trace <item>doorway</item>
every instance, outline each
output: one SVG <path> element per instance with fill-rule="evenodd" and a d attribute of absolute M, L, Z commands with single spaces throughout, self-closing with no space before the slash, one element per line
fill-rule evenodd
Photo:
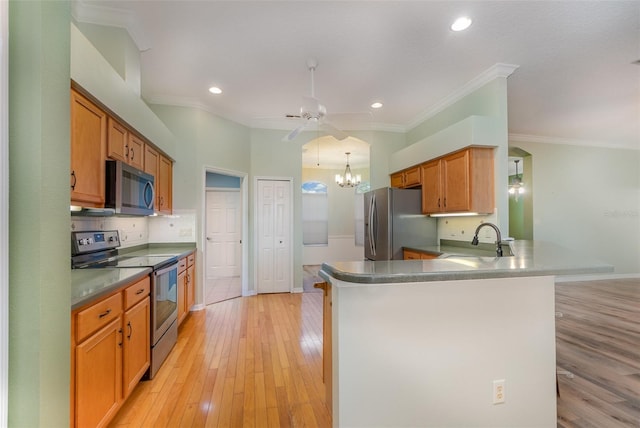
<path fill-rule="evenodd" d="M 532 155 L 529 153 L 517 147 L 510 147 L 508 160 L 509 164 L 508 170 L 509 194 L 509 232 L 510 236 L 516 239 L 527 240 L 533 240 L 533 194 Z"/>
<path fill-rule="evenodd" d="M 256 289 L 258 294 L 292 292 L 293 264 L 292 257 L 293 253 L 292 242 L 293 231 L 292 214 L 293 209 L 292 198 L 292 179 L 264 178 L 256 178 L 256 214 L 255 218 L 257 239 L 256 252 Z"/>
<path fill-rule="evenodd" d="M 244 175 L 227 171 L 208 169 L 205 173 L 204 216 L 204 296 L 204 301 L 206 305 L 246 295 L 247 285 L 246 265 L 247 251 L 245 247 L 247 226 L 246 179 Z"/>

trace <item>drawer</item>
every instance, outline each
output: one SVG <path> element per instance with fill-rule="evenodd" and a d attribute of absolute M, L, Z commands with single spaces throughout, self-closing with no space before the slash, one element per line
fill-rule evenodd
<path fill-rule="evenodd" d="M 77 313 L 76 318 L 76 342 L 79 343 L 92 333 L 105 326 L 110 322 L 120 316 L 122 312 L 122 293 L 118 293 Z"/>
<path fill-rule="evenodd" d="M 187 269 L 187 257 L 180 259 L 178 263 L 178 273 L 180 273 Z"/>
<path fill-rule="evenodd" d="M 193 253 L 188 256 L 187 257 L 187 266 L 192 266 L 194 264 L 195 260 L 195 253 Z"/>
<path fill-rule="evenodd" d="M 126 310 L 133 306 L 137 303 L 142 300 L 150 294 L 150 280 L 149 275 L 141 280 L 132 285 L 128 287 L 124 291 L 124 306 Z"/>

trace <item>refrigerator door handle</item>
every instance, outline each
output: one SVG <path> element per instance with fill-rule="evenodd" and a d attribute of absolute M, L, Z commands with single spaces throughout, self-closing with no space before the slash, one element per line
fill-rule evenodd
<path fill-rule="evenodd" d="M 369 243 L 372 257 L 376 255 L 376 246 L 374 228 L 374 222 L 376 219 L 375 213 L 376 207 L 375 194 L 372 194 L 371 201 L 370 199 L 369 214 L 368 230 L 367 232 L 369 236 Z"/>

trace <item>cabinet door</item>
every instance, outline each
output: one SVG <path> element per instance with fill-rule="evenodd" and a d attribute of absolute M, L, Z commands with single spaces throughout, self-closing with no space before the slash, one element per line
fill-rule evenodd
<path fill-rule="evenodd" d="M 407 188 L 420 186 L 422 181 L 421 178 L 421 167 L 416 167 L 405 171 L 404 174 L 404 187 Z"/>
<path fill-rule="evenodd" d="M 469 150 L 464 150 L 442 158 L 443 167 L 444 205 L 444 210 L 448 212 L 469 211 L 471 207 L 470 200 L 470 194 L 469 157 Z"/>
<path fill-rule="evenodd" d="M 124 318 L 123 379 L 123 394 L 124 398 L 128 397 L 144 374 L 149 367 L 150 363 L 150 298 L 147 294 L 146 298 L 138 303 L 132 308 L 125 312 Z"/>
<path fill-rule="evenodd" d="M 107 115 L 82 95 L 72 90 L 71 95 L 71 168 L 70 175 L 71 201 L 72 205 L 77 205 L 95 207 L 104 207 L 105 171 L 106 143 L 107 127 Z"/>
<path fill-rule="evenodd" d="M 187 313 L 195 303 L 195 267 L 193 264 L 188 267 L 187 271 L 186 282 L 186 302 L 187 300 L 186 309 Z"/>
<path fill-rule="evenodd" d="M 143 171 L 145 167 L 144 159 L 145 151 L 145 145 L 144 141 L 135 135 L 130 133 L 128 137 L 128 163 L 132 166 Z"/>
<path fill-rule="evenodd" d="M 441 163 L 438 159 L 424 164 L 421 166 L 422 174 L 422 211 L 426 214 L 442 212 L 443 208 L 442 193 L 441 170 Z"/>
<path fill-rule="evenodd" d="M 178 291 L 177 295 L 178 317 L 178 324 L 182 323 L 187 314 L 187 310 L 186 305 L 187 305 L 186 284 L 187 271 L 186 270 L 178 274 Z"/>
<path fill-rule="evenodd" d="M 122 400 L 122 316 L 113 321 L 83 342 L 76 346 L 75 399 L 76 419 L 74 424 L 78 427 L 104 427 L 117 411 Z"/>
<path fill-rule="evenodd" d="M 145 144 L 144 167 L 144 171 L 149 174 L 153 175 L 156 182 L 156 186 L 157 188 L 158 173 L 159 159 L 159 155 L 157 151 L 151 146 Z"/>
<path fill-rule="evenodd" d="M 172 161 L 164 156 L 160 155 L 159 159 L 158 176 L 156 185 L 157 199 L 157 211 L 161 213 L 171 214 L 172 210 Z"/>
<path fill-rule="evenodd" d="M 400 188 L 404 187 L 404 176 L 402 172 L 398 172 L 391 175 L 390 180 L 390 186 Z"/>
<path fill-rule="evenodd" d="M 108 120 L 107 154 L 108 157 L 115 160 L 119 160 L 128 163 L 128 130 L 113 118 L 109 117 Z"/>
<path fill-rule="evenodd" d="M 408 250 L 404 249 L 406 250 L 403 250 L 403 259 L 406 260 L 418 260 L 421 258 L 419 252 Z"/>

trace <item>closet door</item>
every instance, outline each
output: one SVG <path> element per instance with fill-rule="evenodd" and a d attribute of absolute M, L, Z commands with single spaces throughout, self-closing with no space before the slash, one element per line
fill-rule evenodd
<path fill-rule="evenodd" d="M 292 277 L 291 218 L 292 214 L 291 191 L 291 180 L 282 180 L 260 179 L 257 182 L 257 214 L 258 230 L 257 293 L 291 292 L 292 288 Z"/>

